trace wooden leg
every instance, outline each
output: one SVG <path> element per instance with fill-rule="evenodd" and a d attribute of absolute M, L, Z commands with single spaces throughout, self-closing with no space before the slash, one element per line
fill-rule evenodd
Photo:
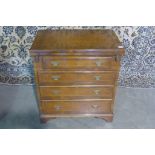
<path fill-rule="evenodd" d="M 40 123 L 47 123 L 48 119 L 46 118 L 40 118 Z"/>
<path fill-rule="evenodd" d="M 41 123 L 47 123 L 47 121 L 54 119 L 56 119 L 56 117 L 49 118 L 41 117 L 40 120 Z"/>
<path fill-rule="evenodd" d="M 101 117 L 96 117 L 99 118 L 103 119 L 108 122 L 112 122 L 113 120 L 113 116 L 103 116 Z"/>

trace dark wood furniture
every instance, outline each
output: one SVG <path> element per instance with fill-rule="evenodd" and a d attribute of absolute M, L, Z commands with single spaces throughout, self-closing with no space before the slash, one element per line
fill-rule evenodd
<path fill-rule="evenodd" d="M 32 56 L 34 60 L 34 67 L 36 86 L 37 95 L 40 113 L 40 117 L 42 121 L 46 121 L 49 119 L 60 117 L 99 117 L 104 119 L 108 121 L 112 121 L 113 115 L 113 109 L 118 75 L 120 67 L 120 57 L 124 54 L 124 50 L 120 42 L 115 34 L 112 30 L 46 30 L 42 31 L 38 31 L 37 35 L 34 41 L 30 51 Z"/>

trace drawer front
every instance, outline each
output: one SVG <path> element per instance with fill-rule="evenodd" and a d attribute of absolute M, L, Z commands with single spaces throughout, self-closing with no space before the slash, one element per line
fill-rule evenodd
<path fill-rule="evenodd" d="M 47 69 L 97 69 L 95 70 L 100 69 L 111 70 L 116 63 L 113 57 L 55 57 L 45 56 L 43 57 L 42 68 Z"/>
<path fill-rule="evenodd" d="M 41 99 L 45 100 L 48 99 L 66 99 L 88 99 L 101 99 L 106 98 L 111 99 L 113 96 L 113 87 L 94 86 L 85 87 L 87 86 L 81 87 L 82 86 L 77 87 L 73 86 L 75 87 L 70 86 L 70 87 L 48 87 L 41 86 L 40 89 L 40 93 Z"/>
<path fill-rule="evenodd" d="M 41 101 L 40 108 L 40 109 L 43 114 L 91 114 L 98 113 L 96 114 L 103 113 L 112 113 L 111 107 L 112 103 L 112 100 L 103 100 L 99 101 L 97 100 L 95 101 Z"/>
<path fill-rule="evenodd" d="M 39 72 L 38 75 L 39 79 L 39 83 L 40 85 L 44 85 L 48 84 L 55 85 L 79 84 L 97 84 L 110 85 L 114 85 L 116 77 L 116 73 L 112 72 L 85 72 L 77 73 L 71 72 L 73 73 L 63 72 L 65 73 L 57 72 Z"/>

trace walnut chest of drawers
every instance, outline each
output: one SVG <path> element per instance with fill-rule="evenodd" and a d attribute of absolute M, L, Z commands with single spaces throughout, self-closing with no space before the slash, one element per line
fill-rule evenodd
<path fill-rule="evenodd" d="M 113 117 L 113 109 L 114 105 L 115 93 L 117 82 L 120 65 L 120 57 L 124 54 L 124 50 L 115 34 L 112 30 L 43 30 L 38 32 L 30 51 L 33 58 L 35 78 L 37 97 L 40 114 L 40 118 L 42 121 L 46 121 L 49 119 L 60 117 L 97 117 L 102 118 L 108 121 L 112 121 Z"/>

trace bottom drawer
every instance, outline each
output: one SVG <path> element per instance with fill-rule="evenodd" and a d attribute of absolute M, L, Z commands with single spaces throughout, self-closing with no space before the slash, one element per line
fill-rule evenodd
<path fill-rule="evenodd" d="M 42 114 L 93 114 L 98 113 L 96 114 L 108 113 L 112 113 L 112 107 L 111 109 L 112 104 L 112 100 L 95 100 L 91 101 L 41 101 L 40 106 L 40 110 Z"/>

